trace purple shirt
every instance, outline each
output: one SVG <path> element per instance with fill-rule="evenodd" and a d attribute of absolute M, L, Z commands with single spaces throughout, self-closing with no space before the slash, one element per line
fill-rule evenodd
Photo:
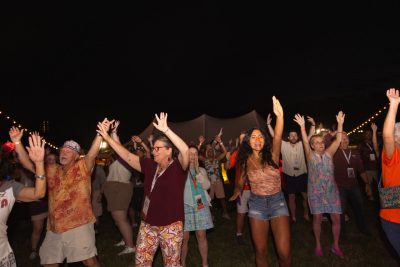
<path fill-rule="evenodd" d="M 147 195 L 150 200 L 150 202 L 145 222 L 153 226 L 165 226 L 178 221 L 184 221 L 184 190 L 187 174 L 186 170 L 183 170 L 179 160 L 175 159 L 174 161 L 158 178 L 151 193 L 150 192 L 152 184 L 157 168 L 157 164 L 154 160 L 146 158 L 141 158 L 140 161 L 141 169 L 144 176 L 144 195 L 143 202 Z"/>

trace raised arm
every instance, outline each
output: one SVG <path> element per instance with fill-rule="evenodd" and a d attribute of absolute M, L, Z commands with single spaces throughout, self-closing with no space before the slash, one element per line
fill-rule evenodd
<path fill-rule="evenodd" d="M 176 134 L 169 128 L 167 124 L 167 120 L 168 114 L 163 112 L 161 112 L 159 117 L 156 113 L 155 115 L 156 119 L 156 122 L 153 122 L 154 127 L 164 133 L 171 141 L 176 147 L 179 151 L 178 159 L 183 169 L 186 170 L 188 166 L 189 162 L 189 149 L 186 143 Z"/>
<path fill-rule="evenodd" d="M 23 167 L 33 173 L 35 173 L 35 167 L 34 163 L 30 160 L 29 156 L 22 143 L 21 142 L 24 130 L 20 130 L 19 128 L 15 127 L 11 127 L 9 131 L 9 135 L 11 140 L 15 145 L 15 150 L 18 155 L 19 160 Z"/>
<path fill-rule="evenodd" d="M 336 137 L 335 139 L 330 146 L 326 149 L 326 153 L 327 153 L 331 156 L 333 156 L 336 152 L 340 145 L 342 139 L 343 125 L 345 117 L 345 115 L 341 110 L 336 116 L 337 124 L 338 122 L 338 127 L 336 133 Z"/>
<path fill-rule="evenodd" d="M 133 137 L 132 135 L 131 141 L 137 143 L 137 144 L 142 146 L 144 148 L 145 152 L 145 157 L 147 158 L 151 158 L 151 153 L 150 149 L 143 141 L 139 136 L 134 135 Z"/>
<path fill-rule="evenodd" d="M 308 120 L 311 124 L 311 127 L 310 127 L 308 135 L 308 139 L 310 139 L 315 133 L 316 125 L 315 121 L 312 117 L 308 116 L 307 117 L 307 122 Z"/>
<path fill-rule="evenodd" d="M 377 139 L 377 125 L 374 123 L 371 124 L 372 134 L 372 140 L 373 148 L 377 156 L 378 154 L 379 156 L 379 149 Z"/>
<path fill-rule="evenodd" d="M 110 125 L 111 129 L 111 135 L 110 133 L 111 138 L 117 142 L 117 143 L 121 144 L 120 139 L 118 135 L 118 127 L 120 123 L 120 121 L 116 120 Z"/>
<path fill-rule="evenodd" d="M 300 126 L 300 128 L 302 139 L 304 151 L 307 159 L 308 161 L 311 157 L 311 148 L 309 143 L 309 139 L 306 132 L 305 125 L 305 121 L 304 116 L 301 115 L 297 113 L 294 118 L 293 120 Z"/>
<path fill-rule="evenodd" d="M 86 166 L 88 170 L 92 170 L 95 164 L 95 160 L 100 150 L 100 145 L 102 140 L 102 136 L 98 135 L 96 135 L 88 152 L 85 156 L 84 158 Z M 115 121 L 109 121 L 106 117 L 103 121 L 104 124 L 109 126 Z"/>
<path fill-rule="evenodd" d="M 221 139 L 221 136 L 219 135 L 218 134 L 215 138 L 215 142 L 219 145 L 222 151 L 222 153 L 220 153 L 216 159 L 219 161 L 221 161 L 226 156 L 227 152 L 227 151 Z"/>
<path fill-rule="evenodd" d="M 132 167 L 138 171 L 141 172 L 141 168 L 138 156 L 132 153 L 128 150 L 122 145 L 118 142 L 113 139 L 108 133 L 109 128 L 110 124 L 105 123 L 106 118 L 103 122 L 99 122 L 97 126 L 97 131 L 117 154 Z"/>
<path fill-rule="evenodd" d="M 382 135 L 383 139 L 383 148 L 387 157 L 392 158 L 395 148 L 395 133 L 394 135 L 395 127 L 395 123 L 398 107 L 400 102 L 399 91 L 391 87 L 386 93 L 390 103 L 387 115 L 384 122 Z"/>
<path fill-rule="evenodd" d="M 19 193 L 17 197 L 18 200 L 26 202 L 33 201 L 37 200 L 44 197 L 46 192 L 46 179 L 44 165 L 44 160 L 45 148 L 44 150 L 45 141 L 41 139 L 42 138 L 38 135 L 35 134 L 29 137 L 29 147 L 26 147 L 28 151 L 30 160 L 34 163 L 36 172 L 35 173 L 36 180 L 35 183 L 35 187 L 26 187 L 22 189 Z"/>
<path fill-rule="evenodd" d="M 273 136 L 274 138 L 274 130 L 271 125 L 272 119 L 270 112 L 267 116 L 267 125 L 268 131 L 272 138 Z"/>
<path fill-rule="evenodd" d="M 278 166 L 279 165 L 279 161 L 281 146 L 282 137 L 284 125 L 284 116 L 283 109 L 278 99 L 274 96 L 272 97 L 273 105 L 273 111 L 276 116 L 276 122 L 274 132 L 274 136 L 272 142 L 272 158 L 275 162 Z"/>

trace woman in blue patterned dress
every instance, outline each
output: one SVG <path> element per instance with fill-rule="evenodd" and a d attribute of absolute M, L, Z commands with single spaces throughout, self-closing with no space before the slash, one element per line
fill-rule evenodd
<path fill-rule="evenodd" d="M 181 260 L 182 266 L 185 266 L 185 262 L 188 249 L 188 243 L 191 231 L 195 231 L 200 254 L 202 258 L 202 266 L 208 266 L 208 245 L 206 235 L 206 230 L 214 227 L 213 224 L 209 206 L 210 206 L 210 198 L 206 191 L 210 186 L 210 182 L 205 169 L 199 166 L 198 155 L 198 149 L 194 146 L 189 146 L 189 153 L 190 165 L 185 186 L 184 195 L 184 211 L 185 215 L 183 244 L 182 249 Z"/>
<path fill-rule="evenodd" d="M 340 225 L 340 215 L 342 212 L 339 192 L 334 177 L 334 168 L 332 158 L 339 146 L 341 141 L 344 119 L 345 116 L 341 110 L 336 117 L 338 124 L 338 130 L 336 133 L 336 138 L 328 148 L 325 147 L 324 141 L 322 135 L 313 135 L 309 141 L 305 128 L 305 121 L 303 116 L 296 114 L 294 120 L 300 125 L 304 148 L 308 164 L 308 199 L 311 212 L 313 215 L 313 228 L 316 244 L 314 253 L 318 257 L 323 256 L 323 253 L 320 240 L 321 230 L 321 223 L 323 214 L 326 213 L 330 214 L 332 223 L 333 243 L 331 250 L 336 256 L 343 258 L 345 253 L 339 248 Z"/>

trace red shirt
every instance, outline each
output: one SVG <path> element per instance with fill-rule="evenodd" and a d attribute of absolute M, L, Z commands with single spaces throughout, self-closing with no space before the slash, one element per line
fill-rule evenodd
<path fill-rule="evenodd" d="M 148 195 L 150 202 L 145 222 L 153 226 L 166 226 L 178 221 L 184 221 L 184 189 L 187 173 L 182 167 L 177 159 L 159 176 L 155 184 L 152 192 L 150 192 L 152 184 L 157 168 L 157 164 L 154 160 L 146 158 L 141 158 L 140 161 L 141 169 L 144 176 L 144 200 Z"/>

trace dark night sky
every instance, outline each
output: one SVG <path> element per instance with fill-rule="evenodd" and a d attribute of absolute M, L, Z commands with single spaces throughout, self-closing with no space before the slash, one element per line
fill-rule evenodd
<path fill-rule="evenodd" d="M 385 96 L 386 88 L 400 86 L 400 32 L 397 14 L 398 4 L 376 4 L 370 2 L 357 6 L 278 6 L 258 5 L 249 1 L 234 2 L 208 1 L 182 5 L 146 3 L 138 3 L 133 6 L 109 5 L 59 9 L 53 13 L 36 12 L 37 6 L 7 12 L 0 19 L 1 40 L 0 45 L 1 97 L 0 108 L 27 127 L 37 130 L 42 119 L 49 120 L 52 133 L 48 138 L 59 146 L 65 139 L 73 138 L 87 146 L 95 134 L 96 122 L 105 117 L 121 119 L 122 138 L 142 131 L 152 119 L 155 112 L 166 111 L 173 122 L 195 118 L 203 113 L 218 117 L 231 117 L 246 113 L 254 109 L 264 116 L 271 111 L 271 96 L 276 94 L 284 107 L 288 128 L 292 124 L 291 119 L 296 112 L 313 116 L 319 122 L 332 123 L 338 110 L 342 109 L 346 114 L 345 129 L 350 130 L 388 102 Z M 7 121 L 1 118 L 1 141 L 6 137 Z"/>

